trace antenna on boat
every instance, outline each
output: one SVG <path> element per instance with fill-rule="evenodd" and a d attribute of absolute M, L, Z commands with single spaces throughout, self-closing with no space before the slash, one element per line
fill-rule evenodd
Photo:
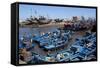
<path fill-rule="evenodd" d="M 49 20 L 49 15 L 47 13 L 47 17 Z"/>
<path fill-rule="evenodd" d="M 34 13 L 37 18 L 37 12 L 38 11 L 34 10 Z"/>
<path fill-rule="evenodd" d="M 32 7 L 30 10 L 30 18 L 32 18 Z"/>
<path fill-rule="evenodd" d="M 37 11 L 36 10 L 34 11 L 37 16 Z"/>

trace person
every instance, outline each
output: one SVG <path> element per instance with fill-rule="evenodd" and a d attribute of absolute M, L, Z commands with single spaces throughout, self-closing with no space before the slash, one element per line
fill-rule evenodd
<path fill-rule="evenodd" d="M 58 52 L 56 57 L 57 61 L 59 61 L 61 56 Z"/>

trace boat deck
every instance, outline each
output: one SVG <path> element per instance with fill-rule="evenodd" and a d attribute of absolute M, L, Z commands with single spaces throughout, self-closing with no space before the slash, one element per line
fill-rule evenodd
<path fill-rule="evenodd" d="M 76 31 L 72 36 L 68 43 L 62 48 L 51 51 L 44 51 L 41 47 L 40 49 L 39 44 L 36 44 L 36 46 L 34 46 L 33 50 L 32 48 L 33 52 L 34 52 L 41 55 L 47 55 L 48 53 L 52 54 L 58 52 L 62 50 L 67 50 L 71 45 L 72 44 L 74 43 L 76 38 L 80 37 L 80 38 L 84 35 L 86 31 Z"/>

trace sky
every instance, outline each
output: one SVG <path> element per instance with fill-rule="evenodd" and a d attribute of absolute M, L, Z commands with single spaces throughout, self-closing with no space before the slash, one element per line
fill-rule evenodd
<path fill-rule="evenodd" d="M 31 16 L 36 16 L 34 17 L 43 16 L 53 19 L 55 18 L 59 18 L 63 19 L 64 17 L 64 19 L 68 18 L 69 19 L 73 17 L 71 16 L 80 16 L 78 17 L 83 16 L 86 18 L 91 17 L 95 18 L 96 16 L 96 9 L 94 8 L 86 8 L 72 7 L 62 7 L 52 6 L 48 6 L 34 5 L 20 4 L 19 7 L 19 20 L 25 20 L 25 19 L 30 17 Z"/>

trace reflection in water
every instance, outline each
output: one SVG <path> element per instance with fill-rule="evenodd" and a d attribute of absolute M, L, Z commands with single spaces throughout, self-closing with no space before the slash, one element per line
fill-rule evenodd
<path fill-rule="evenodd" d="M 53 27 L 45 27 L 33 28 L 19 28 L 19 37 L 23 36 L 24 35 L 30 35 L 34 34 L 37 35 L 41 35 L 43 33 L 52 32 L 56 30 L 57 30 L 58 27 L 51 26 Z"/>

